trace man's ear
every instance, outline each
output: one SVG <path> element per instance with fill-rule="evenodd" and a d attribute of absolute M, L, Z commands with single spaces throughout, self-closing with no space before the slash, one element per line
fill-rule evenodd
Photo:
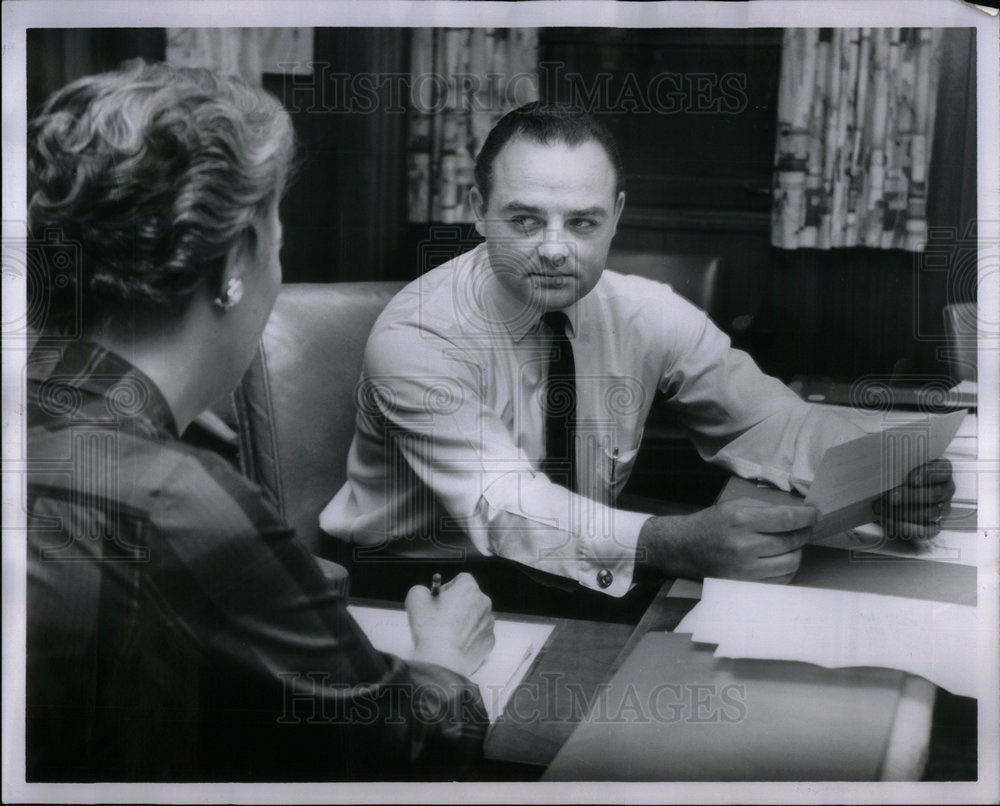
<path fill-rule="evenodd" d="M 470 205 L 476 218 L 475 229 L 482 237 L 486 238 L 485 225 L 485 221 L 486 205 L 478 186 L 472 186 L 469 191 L 469 199 Z"/>
<path fill-rule="evenodd" d="M 625 191 L 620 191 L 615 202 L 613 214 L 613 234 L 616 232 L 619 219 L 625 204 Z"/>

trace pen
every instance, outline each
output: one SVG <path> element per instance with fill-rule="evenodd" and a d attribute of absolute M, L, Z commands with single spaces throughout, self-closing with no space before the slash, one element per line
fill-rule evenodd
<path fill-rule="evenodd" d="M 431 596 L 437 597 L 439 594 L 441 586 L 442 578 L 440 573 L 434 573 L 432 578 L 431 589 Z"/>
<path fill-rule="evenodd" d="M 616 446 L 613 451 L 611 467 L 610 478 L 610 486 L 613 488 L 615 484 L 616 469 L 617 465 L 619 450 Z"/>

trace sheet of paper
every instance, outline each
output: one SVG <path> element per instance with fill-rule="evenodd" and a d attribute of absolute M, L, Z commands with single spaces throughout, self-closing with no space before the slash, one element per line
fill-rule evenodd
<path fill-rule="evenodd" d="M 730 479 L 718 501 L 747 497 L 773 505 L 807 503 L 818 507 L 823 515 L 813 529 L 813 541 L 828 545 L 826 541 L 872 521 L 872 503 L 880 494 L 901 482 L 914 467 L 943 455 L 947 449 L 974 450 L 975 417 L 960 411 L 941 416 L 915 412 L 865 412 L 848 409 L 840 409 L 865 429 L 879 428 L 855 440 L 835 446 L 825 453 L 806 499 L 768 485 L 743 479 Z M 974 457 L 956 453 L 952 455 L 953 477 L 956 485 L 952 513 L 944 527 L 958 532 L 975 529 L 975 509 L 980 468 Z M 966 436 L 955 438 L 954 433 L 965 430 Z M 890 428 L 885 427 L 888 422 L 900 422 Z"/>
<path fill-rule="evenodd" d="M 883 531 L 879 525 L 871 523 L 834 535 L 812 541 L 813 544 L 856 551 L 861 551 L 902 558 L 945 562 L 973 566 L 978 566 L 978 554 L 979 536 L 975 528 L 975 510 L 969 512 L 970 528 L 944 528 L 939 534 L 916 549 L 911 542 L 886 540 Z"/>
<path fill-rule="evenodd" d="M 966 416 L 965 410 L 944 415 L 928 417 L 924 420 L 892 427 L 830 448 L 825 452 L 804 502 L 814 505 L 827 517 L 854 507 L 902 483 L 911 470 L 940 456 L 956 434 Z M 866 521 L 862 520 L 846 526 L 857 526 Z"/>
<path fill-rule="evenodd" d="M 510 696 L 523 679 L 535 657 L 544 645 L 555 625 L 523 622 L 497 619 L 495 623 L 494 632 L 496 641 L 493 651 L 470 679 L 479 686 L 491 723 L 501 715 Z M 406 610 L 352 605 L 347 608 L 376 649 L 409 659 L 414 649 Z"/>
<path fill-rule="evenodd" d="M 981 479 L 987 486 L 992 480 L 995 484 L 997 478 L 996 471 L 989 473 L 986 468 L 979 466 L 973 461 L 960 464 L 953 461 L 953 478 L 956 488 L 952 501 L 953 505 L 975 505 L 978 499 L 980 484 Z M 984 488 L 989 490 L 989 485 Z"/>
<path fill-rule="evenodd" d="M 976 607 L 874 594 L 709 578 L 704 583 L 701 601 L 680 623 L 674 632 L 691 634 L 694 641 L 716 645 L 716 657 L 798 660 L 830 668 L 853 667 L 881 667 L 897 669 L 919 675 L 957 695 L 977 697 L 979 666 L 976 651 L 979 639 Z"/>
<path fill-rule="evenodd" d="M 962 460 L 975 459 L 978 454 L 978 444 L 976 436 L 967 437 L 957 436 L 952 441 L 943 455 L 948 458 L 955 458 Z"/>
<path fill-rule="evenodd" d="M 960 394 L 978 395 L 978 385 L 977 381 L 968 380 L 964 380 L 954 386 L 951 391 Z"/>
<path fill-rule="evenodd" d="M 931 415 L 926 412 L 901 409 L 884 410 L 860 409 L 828 404 L 814 403 L 813 406 L 835 415 L 849 420 L 867 433 L 879 433 L 887 429 L 907 424 L 921 423 L 936 415 Z M 955 437 L 975 437 L 977 433 L 977 415 L 967 411 Z"/>

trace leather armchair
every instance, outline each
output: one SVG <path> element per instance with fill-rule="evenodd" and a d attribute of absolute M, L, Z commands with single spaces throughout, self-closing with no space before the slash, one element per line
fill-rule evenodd
<path fill-rule="evenodd" d="M 404 283 L 398 281 L 319 284 L 284 284 L 262 337 L 260 348 L 236 395 L 241 461 L 245 473 L 258 482 L 305 544 L 317 555 L 329 555 L 329 538 L 318 529 L 318 514 L 346 479 L 346 462 L 355 424 L 355 394 L 367 338 L 377 316 Z"/>

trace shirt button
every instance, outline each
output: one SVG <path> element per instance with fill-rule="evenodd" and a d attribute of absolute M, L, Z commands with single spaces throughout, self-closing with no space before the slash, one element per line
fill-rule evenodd
<path fill-rule="evenodd" d="M 603 589 L 609 587 L 612 583 L 613 579 L 613 575 L 611 571 L 607 569 L 601 569 L 597 575 L 597 582 L 599 587 Z"/>

